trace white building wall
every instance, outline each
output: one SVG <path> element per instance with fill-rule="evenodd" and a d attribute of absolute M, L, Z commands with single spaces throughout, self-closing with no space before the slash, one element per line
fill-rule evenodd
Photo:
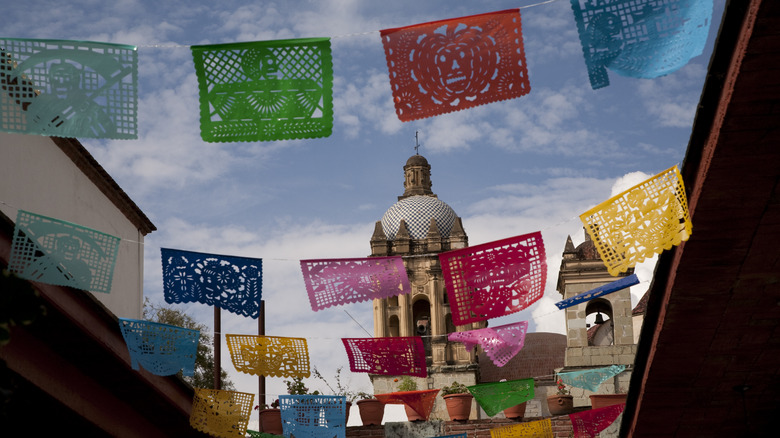
<path fill-rule="evenodd" d="M 0 132 L 0 210 L 15 222 L 18 209 L 67 221 L 121 238 L 110 294 L 97 292 L 92 294 L 118 317 L 140 318 L 142 309 L 143 261 L 143 235 L 137 228 L 117 207 L 76 165 L 49 137 L 34 135 L 9 134 Z"/>

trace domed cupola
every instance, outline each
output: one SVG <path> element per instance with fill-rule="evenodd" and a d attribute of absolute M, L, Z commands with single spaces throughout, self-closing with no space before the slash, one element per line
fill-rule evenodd
<path fill-rule="evenodd" d="M 403 219 L 411 239 L 425 239 L 432 224 L 430 219 L 434 219 L 442 238 L 448 238 L 455 222 L 458 218 L 453 209 L 448 205 L 435 197 L 429 196 L 412 196 L 401 199 L 387 210 L 381 221 L 383 230 L 388 240 L 394 240 L 399 228 L 401 220 Z"/>
<path fill-rule="evenodd" d="M 430 165 L 423 156 L 417 154 L 409 158 L 404 168 L 404 194 L 398 197 L 398 201 L 388 209 L 377 223 L 371 240 L 372 248 L 372 256 L 444 251 L 468 246 L 467 239 L 460 219 L 452 208 L 431 191 Z"/>

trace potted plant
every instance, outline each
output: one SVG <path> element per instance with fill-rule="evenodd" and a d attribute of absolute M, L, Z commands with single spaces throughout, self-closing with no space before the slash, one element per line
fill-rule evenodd
<path fill-rule="evenodd" d="M 547 397 L 547 403 L 551 415 L 561 415 L 573 412 L 573 398 L 569 390 L 567 390 L 565 385 L 562 381 L 562 379 L 557 379 L 557 393 Z"/>
<path fill-rule="evenodd" d="M 470 415 L 473 398 L 466 385 L 453 381 L 452 385 L 443 387 L 441 392 L 446 404 L 447 410 L 451 420 L 468 420 Z"/>
<path fill-rule="evenodd" d="M 510 419 L 522 419 L 524 415 L 526 410 L 527 402 L 524 402 L 517 405 L 504 409 L 503 411 L 505 418 Z"/>
<path fill-rule="evenodd" d="M 417 385 L 415 380 L 408 376 L 403 376 L 400 382 L 398 387 L 398 391 L 403 392 L 409 392 L 418 390 Z M 418 413 L 408 405 L 404 404 L 405 411 L 407 415 L 408 421 L 414 422 L 423 421 L 424 417 Z M 393 380 L 398 383 L 399 379 L 397 378 Z"/>
<path fill-rule="evenodd" d="M 254 409 L 259 411 L 259 426 L 260 432 L 279 435 L 283 433 L 281 417 L 281 412 L 279 409 L 279 402 L 278 399 L 272 402 L 270 406 L 263 404 L 255 406 Z"/>
<path fill-rule="evenodd" d="M 597 409 L 613 405 L 626 403 L 627 393 L 622 392 L 614 394 L 593 394 L 589 396 L 591 401 L 591 409 Z"/>
<path fill-rule="evenodd" d="M 335 389 L 324 377 L 315 366 L 313 370 L 313 375 L 320 380 L 332 391 L 334 395 L 346 397 L 346 403 L 345 408 L 346 420 L 348 423 L 349 419 L 350 409 L 353 401 L 357 398 L 359 394 L 366 394 L 364 393 L 355 393 L 349 390 L 348 386 L 342 384 L 341 377 L 341 373 L 344 367 L 338 367 L 335 376 Z"/>
<path fill-rule="evenodd" d="M 377 399 L 371 394 L 364 392 L 360 392 L 356 394 L 359 400 L 356 403 L 358 407 L 361 420 L 364 426 L 373 425 L 381 425 L 384 414 L 385 405 Z"/>

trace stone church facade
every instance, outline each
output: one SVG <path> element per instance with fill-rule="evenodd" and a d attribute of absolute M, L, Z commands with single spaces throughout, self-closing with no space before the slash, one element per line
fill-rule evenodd
<path fill-rule="evenodd" d="M 468 385 L 478 384 L 478 367 L 476 354 L 465 350 L 463 343 L 447 341 L 447 335 L 452 332 L 487 327 L 486 321 L 457 327 L 453 324 L 438 254 L 445 251 L 468 247 L 468 237 L 457 214 L 432 191 L 431 166 L 423 156 L 416 154 L 409 158 L 404 168 L 404 192 L 376 224 L 371 240 L 371 256 L 402 256 L 411 285 L 411 293 L 385 299 L 376 299 L 373 303 L 374 337 L 422 336 L 425 347 L 428 370 L 428 378 L 415 378 L 419 390 L 438 388 L 450 385 L 454 381 Z M 385 393 L 399 390 L 394 376 L 370 375 L 376 393 Z M 444 403 L 439 394 L 430 419 L 448 419 Z M 477 418 L 476 403 L 472 407 L 472 418 Z"/>
<path fill-rule="evenodd" d="M 402 256 L 411 285 L 411 293 L 373 301 L 374 337 L 421 336 L 425 344 L 428 378 L 414 378 L 419 390 L 445 387 L 456 381 L 468 385 L 481 383 L 478 352 L 466 350 L 462 343 L 447 341 L 448 333 L 488 327 L 487 320 L 457 327 L 453 323 L 438 253 L 468 247 L 468 239 L 459 216 L 431 190 L 431 166 L 425 158 L 418 154 L 409 158 L 404 168 L 404 192 L 376 224 L 370 243 L 372 256 Z M 575 371 L 618 364 L 627 365 L 627 370 L 599 386 L 598 394 L 622 393 L 627 390 L 636 349 L 634 335 L 630 292 L 627 288 L 566 309 L 566 342 L 563 366 L 557 372 Z M 575 248 L 569 236 L 564 249 L 556 288 L 565 299 L 617 280 L 609 274 L 587 233 L 584 242 Z M 401 376 L 370 375 L 375 394 L 397 391 Z M 571 387 L 576 406 L 590 406 L 589 391 Z M 431 419 L 449 419 L 441 394 L 437 397 Z M 506 370 L 512 379 L 538 376 L 518 374 L 512 370 Z M 472 403 L 471 419 L 479 418 L 477 403 Z M 525 369 L 523 363 L 514 361 L 505 368 Z M 544 403 L 548 390 L 540 391 L 538 403 Z M 527 357 L 522 361 L 533 362 L 539 358 Z M 546 408 L 540 405 L 538 411 L 543 414 Z M 632 269 L 622 275 L 632 275 Z"/>

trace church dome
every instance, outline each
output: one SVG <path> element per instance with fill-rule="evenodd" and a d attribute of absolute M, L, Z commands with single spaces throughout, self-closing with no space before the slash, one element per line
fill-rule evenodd
<path fill-rule="evenodd" d="M 445 238 L 449 236 L 452 228 L 458 216 L 449 205 L 435 197 L 427 196 L 411 196 L 400 200 L 387 210 L 381 220 L 383 231 L 389 240 L 394 240 L 399 228 L 401 219 L 404 220 L 410 235 L 414 239 L 421 239 L 425 238 L 430 227 L 431 218 L 435 219 L 441 236 Z"/>
<path fill-rule="evenodd" d="M 428 160 L 421 155 L 417 154 L 412 156 L 407 160 L 406 166 L 429 166 Z"/>

